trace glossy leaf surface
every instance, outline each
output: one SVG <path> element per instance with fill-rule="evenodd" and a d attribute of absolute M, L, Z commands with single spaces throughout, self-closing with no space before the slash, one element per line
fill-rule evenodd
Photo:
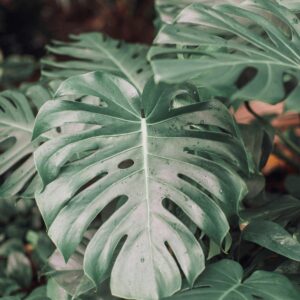
<path fill-rule="evenodd" d="M 268 249 L 274 252 L 289 258 L 293 260 L 300 261 L 300 243 L 288 232 L 284 228 L 278 224 L 273 222 L 267 221 L 257 220 L 259 221 L 253 221 L 244 229 L 243 234 L 243 239 L 250 241 Z"/>
<path fill-rule="evenodd" d="M 84 259 L 84 271 L 97 285 L 109 276 L 113 295 L 125 298 L 155 299 L 171 295 L 181 288 L 181 275 L 172 254 L 174 254 L 190 285 L 204 269 L 204 255 L 199 243 L 186 225 L 165 208 L 164 201 L 170 201 L 177 207 L 212 240 L 220 246 L 229 229 L 227 217 L 236 214 L 240 201 L 246 193 L 246 186 L 236 172 L 249 169 L 246 154 L 235 124 L 228 110 L 218 101 L 200 102 L 196 89 L 189 84 L 171 86 L 162 84 L 157 86 L 150 80 L 141 96 L 135 87 L 123 79 L 112 75 L 97 72 L 72 77 L 64 82 L 57 91 L 58 100 L 46 103 L 38 114 L 34 134 L 34 138 L 56 127 L 69 123 L 89 124 L 89 128 L 45 142 L 35 153 L 36 165 L 45 187 L 36 194 L 38 205 L 48 228 L 49 235 L 66 259 L 72 255 L 92 221 L 108 206 L 119 203 L 111 215 L 97 231 L 87 247 Z M 92 96 L 101 99 L 98 106 L 69 100 L 84 96 Z M 90 155 L 77 160 L 73 158 L 82 153 L 89 151 Z M 113 256 L 117 246 L 121 249 L 114 260 Z M 186 101 L 184 107 L 182 99 Z"/>

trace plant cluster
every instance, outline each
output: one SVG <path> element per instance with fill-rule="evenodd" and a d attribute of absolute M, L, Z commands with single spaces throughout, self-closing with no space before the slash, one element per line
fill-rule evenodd
<path fill-rule="evenodd" d="M 98 33 L 87 33 L 70 37 L 71 42 L 55 42 L 47 47 L 49 55 L 41 61 L 41 78 L 37 83 L 25 83 L 18 89 L 0 92 L 0 187 L 1 209 L 0 224 L 4 231 L 1 235 L 0 258 L 0 296 L 7 300 L 111 299 L 230 300 L 256 299 L 271 300 L 296 300 L 300 298 L 300 194 L 298 172 L 300 168 L 300 143 L 295 126 L 283 132 L 272 126 L 273 116 L 260 116 L 251 103 L 254 99 L 273 105 L 282 102 L 285 112 L 300 113 L 300 23 L 297 14 L 300 9 L 299 1 L 251 0 L 240 1 L 156 0 L 157 35 L 151 46 L 125 43 Z M 270 193 L 265 188 L 265 180 L 262 170 L 272 152 L 287 162 L 296 173 L 288 176 L 282 193 Z M 237 124 L 233 113 L 243 105 L 254 117 L 252 124 Z M 52 243 L 39 228 L 40 219 L 33 201 L 34 198 Z M 38 287 L 32 286 L 31 277 L 42 277 Z M 279 139 L 284 148 L 275 146 L 274 138 Z M 27 223 L 28 231 L 21 228 Z"/>

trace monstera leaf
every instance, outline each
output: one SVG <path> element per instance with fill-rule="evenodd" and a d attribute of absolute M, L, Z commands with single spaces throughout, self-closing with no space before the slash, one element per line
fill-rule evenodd
<path fill-rule="evenodd" d="M 194 289 L 182 293 L 167 299 L 174 300 L 250 300 L 254 299 L 271 300 L 295 300 L 299 299 L 299 293 L 286 277 L 275 272 L 257 271 L 253 273 L 250 277 L 243 280 L 243 269 L 237 262 L 229 260 L 222 260 L 214 264 L 209 265 L 201 276 L 198 278 Z"/>
<path fill-rule="evenodd" d="M 171 24 L 179 13 L 182 10 L 189 5 L 195 3 L 199 3 L 212 6 L 219 4 L 230 3 L 239 3 L 243 1 L 244 0 L 156 0 L 155 2 L 155 6 L 160 19 L 164 23 L 166 23 Z"/>
<path fill-rule="evenodd" d="M 36 183 L 36 172 L 33 160 L 33 152 L 37 144 L 42 142 L 46 139 L 42 137 L 33 143 L 31 140 L 36 113 L 40 106 L 48 100 L 52 98 L 52 94 L 51 90 L 40 85 L 36 85 L 28 88 L 26 92 L 8 90 L 0 93 L 0 175 L 5 179 L 0 184 L 0 197 L 10 197 L 20 194 L 31 197 L 34 192 L 34 187 Z"/>
<path fill-rule="evenodd" d="M 141 92 L 146 82 L 152 75 L 151 67 L 145 58 L 148 51 L 148 46 L 137 44 L 128 44 L 122 41 L 115 40 L 99 33 L 89 33 L 76 36 L 74 35 L 71 36 L 72 42 L 68 43 L 60 42 L 56 42 L 51 46 L 47 47 L 49 53 L 61 57 L 68 57 L 68 61 L 56 61 L 45 59 L 42 62 L 43 68 L 42 75 L 51 79 L 63 78 L 65 79 L 71 76 L 86 73 L 92 71 L 103 71 L 121 76 L 129 80 Z"/>
<path fill-rule="evenodd" d="M 246 1 L 242 6 L 225 4 L 212 8 L 199 4 L 194 4 L 184 9 L 176 19 L 175 24 L 163 26 L 155 40 L 156 45 L 152 48 L 149 54 L 157 81 L 163 81 L 171 83 L 187 80 L 193 80 L 198 86 L 210 89 L 215 96 L 229 97 L 231 101 L 259 99 L 274 104 L 286 98 L 286 109 L 299 109 L 300 85 L 299 87 L 300 73 L 299 65 L 300 59 L 300 25 L 297 16 L 286 8 L 273 1 L 255 0 L 257 1 Z M 259 34 L 255 31 L 259 27 Z"/>
<path fill-rule="evenodd" d="M 69 123 L 82 123 L 90 125 L 87 129 L 47 141 L 35 153 L 35 163 L 44 186 L 36 195 L 38 205 L 47 226 L 49 235 L 66 260 L 72 255 L 92 221 L 111 204 L 118 203 L 112 214 L 97 231 L 87 246 L 84 259 L 84 272 L 98 285 L 109 276 L 113 295 L 124 298 L 155 299 L 171 295 L 181 288 L 181 274 L 174 257 L 191 285 L 204 268 L 204 251 L 189 228 L 165 208 L 165 202 L 171 202 L 177 207 L 212 240 L 220 246 L 229 229 L 227 218 L 237 212 L 240 201 L 246 193 L 246 187 L 237 172 L 248 169 L 246 153 L 233 120 L 227 109 L 218 101 L 199 102 L 197 91 L 190 83 L 172 86 L 162 84 L 157 86 L 150 80 L 141 96 L 133 85 L 120 77 L 103 73 L 93 72 L 71 78 L 62 83 L 56 94 L 59 99 L 46 103 L 38 114 L 34 134 L 35 139 L 53 128 Z M 101 98 L 99 106 L 78 102 L 84 95 Z M 73 159 L 88 150 L 89 155 L 81 159 Z M 114 259 L 114 251 L 121 248 Z"/>

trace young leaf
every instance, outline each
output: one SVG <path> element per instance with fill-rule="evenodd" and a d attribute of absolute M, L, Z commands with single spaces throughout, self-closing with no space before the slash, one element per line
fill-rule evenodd
<path fill-rule="evenodd" d="M 195 288 L 178 294 L 167 299 L 174 300 L 198 300 L 202 299 L 209 300 L 248 300 L 252 299 L 273 300 L 295 300 L 299 299 L 299 293 L 286 277 L 283 276 L 274 272 L 258 271 L 254 272 L 249 278 L 243 280 L 243 269 L 237 262 L 229 260 L 222 260 L 214 264 L 209 265 L 197 280 Z"/>
<path fill-rule="evenodd" d="M 154 46 L 149 53 L 155 75 L 156 81 L 163 81 L 171 83 L 187 80 L 193 80 L 197 85 L 211 90 L 216 96 L 229 97 L 231 101 L 259 99 L 273 104 L 286 99 L 286 108 L 295 109 L 299 100 L 300 90 L 299 82 L 300 78 L 300 70 L 299 66 L 300 60 L 300 26 L 298 18 L 293 12 L 273 1 L 257 0 L 249 1 L 242 5 L 233 5 L 225 4 L 212 8 L 199 4 L 194 4 L 184 9 L 176 19 L 176 23 L 171 25 L 165 25 L 158 34 L 154 42 L 159 46 Z M 262 33 L 257 33 L 253 26 L 263 31 Z M 254 24 L 250 28 L 249 24 Z"/>
<path fill-rule="evenodd" d="M 55 61 L 46 59 L 42 60 L 43 69 L 41 74 L 50 79 L 64 78 L 65 79 L 71 76 L 86 73 L 92 71 L 102 71 L 118 75 L 127 79 L 141 92 L 146 82 L 152 75 L 152 71 L 146 59 L 146 55 L 148 51 L 148 46 L 137 44 L 129 44 L 122 41 L 115 40 L 99 33 L 89 33 L 78 35 L 71 35 L 72 42 L 67 43 L 61 42 L 54 42 L 52 46 L 47 47 L 49 53 L 58 56 L 68 56 L 70 60 L 64 61 Z"/>
<path fill-rule="evenodd" d="M 104 73 L 94 72 L 83 75 L 72 77 L 64 82 L 57 91 L 58 100 L 46 103 L 38 114 L 34 134 L 35 138 L 51 129 L 69 123 L 79 123 L 90 124 L 88 129 L 47 141 L 35 153 L 36 166 L 45 187 L 36 194 L 38 205 L 45 221 L 50 236 L 66 260 L 71 256 L 91 223 L 108 205 L 122 200 L 110 217 L 97 231 L 87 246 L 84 259 L 84 271 L 97 285 L 111 275 L 110 283 L 113 295 L 125 298 L 155 299 L 171 295 L 181 288 L 181 273 L 172 255 L 175 256 L 190 285 L 204 269 L 204 255 L 201 247 L 191 231 L 163 206 L 166 200 L 177 206 L 211 239 L 220 246 L 230 227 L 226 217 L 237 213 L 239 203 L 246 193 L 246 187 L 237 172 L 243 170 L 247 172 L 248 168 L 246 153 L 235 124 L 228 110 L 218 101 L 199 102 L 197 91 L 190 83 L 172 86 L 163 84 L 156 86 L 151 79 L 141 96 L 132 84 L 120 77 Z M 102 99 L 101 105 L 92 105 L 69 100 L 91 95 Z M 85 151 L 90 151 L 90 155 L 78 160 L 73 159 Z M 114 262 L 114 251 L 121 242 L 122 246 Z M 177 99 L 186 99 L 186 105 Z"/>

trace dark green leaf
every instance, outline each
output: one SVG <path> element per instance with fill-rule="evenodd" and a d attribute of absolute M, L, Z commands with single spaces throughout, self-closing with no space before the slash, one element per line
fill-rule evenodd
<path fill-rule="evenodd" d="M 243 280 L 243 269 L 237 262 L 228 260 L 223 260 L 208 266 L 204 272 L 197 281 L 194 289 L 183 292 L 167 299 L 174 300 L 245 300 L 259 299 L 266 300 L 295 300 L 299 299 L 300 294 L 289 281 L 287 278 L 279 274 L 273 272 L 257 271 L 252 274 L 249 278 Z"/>
<path fill-rule="evenodd" d="M 243 239 L 255 243 L 272 251 L 279 254 L 294 260 L 300 261 L 300 243 L 290 234 L 283 228 L 278 224 L 273 222 L 267 221 L 253 221 L 243 230 Z"/>
<path fill-rule="evenodd" d="M 297 16 L 291 11 L 273 1 L 257 0 L 251 0 L 239 5 L 222 4 L 212 8 L 196 3 L 184 9 L 176 19 L 176 23 L 171 25 L 165 25 L 158 34 L 155 40 L 156 46 L 151 49 L 149 56 L 152 62 L 156 80 L 172 83 L 187 80 L 193 80 L 198 86 L 210 89 L 216 96 L 229 97 L 230 101 L 259 99 L 273 104 L 286 99 L 286 108 L 299 110 L 298 102 L 300 91 L 300 70 L 299 66 L 300 60 L 300 25 Z M 257 33 L 253 28 L 259 28 L 262 33 Z M 255 24 L 250 28 L 248 24 Z"/>
<path fill-rule="evenodd" d="M 7 276 L 15 280 L 20 285 L 24 287 L 28 287 L 31 283 L 32 277 L 32 268 L 29 260 L 23 253 L 19 252 L 12 252 L 8 257 L 6 271 Z"/>

